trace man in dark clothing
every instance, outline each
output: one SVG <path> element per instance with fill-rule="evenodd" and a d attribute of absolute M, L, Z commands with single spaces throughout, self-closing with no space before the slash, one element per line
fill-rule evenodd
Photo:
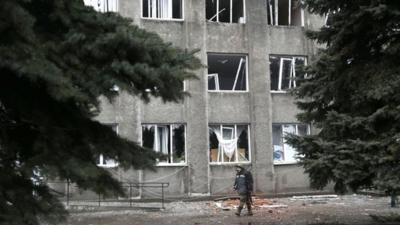
<path fill-rule="evenodd" d="M 246 204 L 249 216 L 253 215 L 251 208 L 251 193 L 253 190 L 253 180 L 252 175 L 251 173 L 240 166 L 235 166 L 236 172 L 236 177 L 234 185 L 234 190 L 236 190 L 240 197 L 240 203 L 237 211 L 235 214 L 239 217 L 242 209 L 243 209 L 244 205 L 245 204 Z"/>

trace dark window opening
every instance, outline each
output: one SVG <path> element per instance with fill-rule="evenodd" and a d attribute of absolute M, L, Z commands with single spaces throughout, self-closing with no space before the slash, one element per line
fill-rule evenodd
<path fill-rule="evenodd" d="M 243 91 L 247 90 L 247 69 L 246 56 L 242 55 L 215 54 L 208 54 L 208 90 L 213 90 L 218 91 L 222 90 L 239 91 Z"/>
<path fill-rule="evenodd" d="M 306 57 L 280 56 L 270 56 L 269 61 L 270 59 L 270 71 L 271 91 L 282 91 L 290 89 L 300 85 L 301 81 L 305 78 L 306 74 L 304 72 L 303 67 L 307 64 Z"/>
<path fill-rule="evenodd" d="M 186 150 L 185 141 L 185 126 L 181 124 L 174 124 L 170 125 L 142 125 L 142 146 L 163 154 L 165 157 L 159 160 L 160 163 L 185 163 L 185 148 Z"/>
<path fill-rule="evenodd" d="M 301 0 L 266 0 L 267 20 L 268 24 L 273 25 L 279 25 L 304 26 L 303 15 L 303 11 L 301 7 Z"/>
<path fill-rule="evenodd" d="M 245 14 L 244 10 L 245 8 L 244 4 L 244 0 L 206 0 L 206 19 L 209 21 L 229 23 L 245 23 Z"/>
<path fill-rule="evenodd" d="M 221 163 L 226 163 L 249 162 L 250 160 L 250 155 L 249 134 L 248 125 L 209 125 L 209 150 L 210 162 Z"/>
<path fill-rule="evenodd" d="M 182 1 L 184 0 L 143 0 L 142 5 L 142 16 L 145 18 L 169 19 L 182 19 L 183 17 L 183 12 Z"/>

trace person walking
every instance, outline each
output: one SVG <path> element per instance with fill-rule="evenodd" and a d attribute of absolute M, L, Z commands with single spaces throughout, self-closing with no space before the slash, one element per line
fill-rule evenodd
<path fill-rule="evenodd" d="M 236 190 L 240 197 L 240 203 L 237 210 L 236 215 L 239 216 L 245 204 L 246 204 L 248 212 L 247 216 L 248 215 L 251 216 L 253 215 L 251 207 L 252 202 L 251 193 L 253 190 L 253 180 L 251 172 L 246 170 L 242 167 L 237 165 L 235 168 L 236 172 L 236 176 L 234 186 L 234 190 Z"/>

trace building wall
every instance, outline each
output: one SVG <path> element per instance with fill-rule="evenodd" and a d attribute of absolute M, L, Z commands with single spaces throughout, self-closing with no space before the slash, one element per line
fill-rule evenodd
<path fill-rule="evenodd" d="M 187 164 L 182 166 L 157 166 L 155 171 L 118 171 L 120 181 L 129 180 L 143 182 L 169 182 L 170 186 L 166 191 L 167 196 L 208 195 L 232 194 L 232 186 L 235 174 L 233 165 L 209 165 L 208 124 L 224 124 L 229 123 L 250 124 L 251 163 L 244 165 L 253 172 L 256 193 L 271 194 L 305 191 L 310 190 L 307 177 L 302 168 L 295 164 L 274 166 L 272 144 L 272 123 L 293 123 L 297 121 L 295 115 L 299 112 L 294 103 L 293 97 L 285 93 L 270 93 L 269 54 L 297 55 L 308 56 L 309 60 L 316 51 L 314 43 L 306 39 L 304 32 L 306 28 L 315 29 L 322 25 L 321 18 L 305 13 L 305 27 L 283 26 L 272 26 L 267 24 L 267 14 L 264 0 L 246 0 L 246 24 L 233 24 L 223 23 L 207 22 L 205 14 L 205 1 L 193 0 L 184 0 L 184 21 L 162 21 L 141 18 L 141 0 L 119 0 L 120 12 L 123 16 L 132 18 L 133 23 L 149 31 L 156 32 L 166 41 L 178 47 L 190 49 L 199 49 L 197 55 L 206 66 L 208 53 L 239 53 L 248 55 L 248 92 L 207 92 L 207 67 L 196 71 L 199 80 L 186 81 L 186 87 L 191 96 L 182 103 L 164 103 L 158 99 L 153 99 L 147 104 L 132 96 L 122 93 L 113 104 L 103 101 L 102 112 L 97 119 L 103 123 L 119 123 L 119 135 L 134 141 L 141 142 L 141 123 L 186 123 Z M 143 192 L 143 198 L 148 195 Z"/>

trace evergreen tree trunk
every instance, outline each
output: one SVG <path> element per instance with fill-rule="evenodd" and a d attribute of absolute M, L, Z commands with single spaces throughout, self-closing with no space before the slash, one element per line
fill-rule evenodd
<path fill-rule="evenodd" d="M 392 208 L 397 207 L 397 195 L 396 191 L 392 191 L 391 194 L 391 206 Z"/>

